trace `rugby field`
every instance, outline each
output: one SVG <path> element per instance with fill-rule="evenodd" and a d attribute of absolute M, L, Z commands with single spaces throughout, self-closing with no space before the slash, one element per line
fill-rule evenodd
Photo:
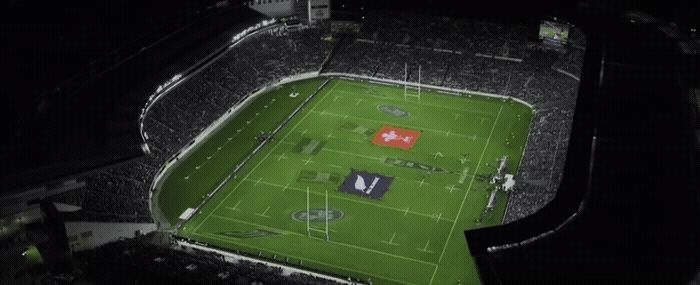
<path fill-rule="evenodd" d="M 421 90 L 420 103 L 417 97 L 404 98 L 404 87 L 341 79 L 317 78 L 289 83 L 260 95 L 248 106 L 208 138 L 189 155 L 174 165 L 158 190 L 158 208 L 171 224 L 179 224 L 177 235 L 221 249 L 241 252 L 266 259 L 316 271 L 357 278 L 377 284 L 469 284 L 479 282 L 474 263 L 469 254 L 463 233 L 465 229 L 500 224 L 507 201 L 506 194 L 498 193 L 494 211 L 482 216 L 493 186 L 488 183 L 501 157 L 508 157 L 508 173 L 515 174 L 527 139 L 532 112 L 529 107 L 514 101 L 470 94 L 450 95 L 426 89 Z M 270 134 L 291 114 L 291 118 L 240 170 L 228 179 L 237 165 L 260 144 L 260 134 Z M 188 221 L 179 221 L 178 216 L 187 208 L 194 208 L 207 198 L 207 194 L 220 188 Z M 328 219 L 328 241 L 326 237 L 326 214 Z M 297 113 L 292 112 L 309 99 Z M 313 230 L 307 232 L 307 221 Z M 325 211 L 327 196 L 329 212 Z"/>

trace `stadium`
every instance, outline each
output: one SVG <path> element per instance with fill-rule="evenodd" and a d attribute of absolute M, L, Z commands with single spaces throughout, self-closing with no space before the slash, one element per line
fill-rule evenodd
<path fill-rule="evenodd" d="M 193 24 L 192 34 L 214 23 L 230 23 L 200 37 L 207 39 L 191 53 L 173 51 L 159 60 L 179 62 L 161 69 L 128 96 L 130 103 L 116 112 L 136 114 L 103 143 L 109 146 L 109 163 L 101 161 L 68 174 L 57 174 L 25 188 L 23 194 L 2 200 L 9 204 L 23 198 L 31 210 L 4 210 L 3 244 L 40 256 L 26 265 L 40 264 L 48 272 L 0 276 L 11 284 L 46 278 L 70 282 L 75 278 L 97 283 L 120 281 L 128 283 L 174 281 L 215 284 L 502 284 L 517 280 L 567 280 L 566 271 L 550 275 L 540 271 L 528 246 L 540 246 L 584 217 L 590 176 L 566 174 L 591 167 L 596 145 L 588 114 L 594 100 L 586 96 L 600 75 L 585 75 L 584 58 L 598 55 L 581 27 L 556 17 L 541 17 L 528 23 L 432 15 L 398 10 L 341 8 L 327 0 L 252 2 L 241 4 L 224 1 L 193 14 L 201 23 Z M 31 238 L 4 239 L 13 232 L 38 231 L 42 245 Z M 22 177 L 46 178 L 17 168 L 18 175 L 9 178 L 14 188 Z M 26 219 L 61 225 L 32 229 Z M 509 262 L 528 265 L 509 270 Z M 663 281 L 668 275 L 653 275 Z"/>

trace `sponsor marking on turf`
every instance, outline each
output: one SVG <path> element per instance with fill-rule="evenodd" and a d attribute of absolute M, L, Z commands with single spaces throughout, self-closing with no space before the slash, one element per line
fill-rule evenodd
<path fill-rule="evenodd" d="M 404 150 L 408 150 L 412 148 L 420 137 L 422 132 L 416 130 L 406 129 L 388 126 L 385 125 L 376 133 L 372 141 L 373 144 L 378 145 L 399 148 Z"/>
<path fill-rule="evenodd" d="M 306 210 L 299 210 L 292 213 L 291 217 L 294 221 L 306 223 L 308 218 L 309 222 L 325 223 L 327 214 L 328 218 L 328 222 L 332 222 L 341 220 L 344 216 L 344 212 L 338 209 L 329 208 L 327 212 L 325 208 L 311 208 L 308 213 Z"/>
<path fill-rule="evenodd" d="M 386 114 L 396 117 L 408 117 L 410 114 L 406 111 L 396 106 L 392 105 L 387 105 L 381 104 L 377 106 L 379 110 L 385 113 Z"/>
<path fill-rule="evenodd" d="M 468 173 L 470 169 L 471 168 L 467 167 L 465 168 L 464 168 L 461 174 L 458 182 L 459 184 L 463 184 L 465 180 L 468 175 Z"/>

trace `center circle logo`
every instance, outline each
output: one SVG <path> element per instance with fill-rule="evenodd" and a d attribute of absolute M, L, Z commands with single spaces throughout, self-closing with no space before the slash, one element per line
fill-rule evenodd
<path fill-rule="evenodd" d="M 309 222 L 326 222 L 326 208 L 313 208 L 308 211 L 308 214 L 306 210 L 299 210 L 292 213 L 291 216 L 292 219 L 298 222 L 306 222 L 308 217 Z M 344 212 L 338 209 L 328 209 L 327 214 L 329 222 L 341 220 L 344 216 Z"/>
<path fill-rule="evenodd" d="M 408 117 L 410 114 L 406 111 L 396 106 L 392 105 L 385 105 L 381 104 L 383 105 L 378 105 L 378 109 L 383 112 L 389 115 L 397 117 Z"/>

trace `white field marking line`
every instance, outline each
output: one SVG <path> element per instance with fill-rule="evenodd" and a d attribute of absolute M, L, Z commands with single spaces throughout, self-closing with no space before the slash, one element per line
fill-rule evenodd
<path fill-rule="evenodd" d="M 422 188 L 422 185 L 425 184 L 430 185 L 430 183 L 425 182 L 425 178 L 421 178 L 423 179 L 419 181 L 420 185 L 419 183 L 419 188 Z"/>
<path fill-rule="evenodd" d="M 235 207 L 227 207 L 225 208 L 233 211 L 239 211 L 241 210 L 237 208 L 242 201 L 243 200 L 239 200 L 234 206 Z"/>
<path fill-rule="evenodd" d="M 260 182 L 261 180 L 262 182 L 262 177 L 260 177 L 256 182 L 254 186 L 254 187 L 258 187 L 257 186 Z"/>
<path fill-rule="evenodd" d="M 310 159 L 312 158 L 310 157 L 306 160 L 303 161 L 305 162 L 304 165 L 309 165 L 307 164 L 314 162 L 312 163 L 316 163 Z"/>
<path fill-rule="evenodd" d="M 446 133 L 446 135 L 448 138 L 450 133 L 451 133 L 451 129 L 447 131 L 449 132 Z"/>
<path fill-rule="evenodd" d="M 393 241 L 396 235 L 396 232 L 394 232 L 392 236 L 389 241 L 382 240 L 379 242 L 395 246 L 399 246 L 401 244 L 395 243 Z"/>
<path fill-rule="evenodd" d="M 305 137 L 305 135 L 308 131 L 308 129 L 306 129 L 302 132 L 301 133 L 302 138 L 304 135 Z"/>
<path fill-rule="evenodd" d="M 399 280 L 386 277 L 366 272 L 353 269 L 348 269 L 348 267 L 343 267 L 319 261 L 311 259 L 294 256 L 277 251 L 258 247 L 246 244 L 240 243 L 232 239 L 223 237 L 215 236 L 211 234 L 197 234 L 193 234 L 195 235 L 220 241 L 235 244 L 239 246 L 247 247 L 255 249 L 259 251 L 264 251 L 268 252 L 282 256 L 288 256 L 300 260 L 305 260 L 305 261 L 339 269 L 374 277 L 383 280 L 387 280 L 393 282 L 404 284 L 415 285 L 415 283 L 410 283 L 406 281 Z"/>
<path fill-rule="evenodd" d="M 283 153 L 279 155 L 277 161 L 281 161 L 282 159 L 286 159 L 289 158 L 285 156 L 285 153 Z"/>
<path fill-rule="evenodd" d="M 461 115 L 456 113 L 454 113 L 454 120 L 456 121 Z"/>
<path fill-rule="evenodd" d="M 312 226 L 308 229 L 311 230 L 318 232 L 323 233 L 325 234 L 326 232 L 325 228 L 317 228 L 313 226 Z M 328 229 L 329 232 L 337 233 L 337 231 L 333 229 Z M 325 239 L 324 240 L 325 242 Z"/>
<path fill-rule="evenodd" d="M 385 159 L 381 158 L 357 154 L 343 151 L 335 150 L 327 148 L 324 148 L 320 150 L 323 151 L 327 151 L 346 155 L 350 156 L 363 158 L 373 160 L 383 161 Z M 291 145 L 296 145 L 295 143 L 279 141 L 280 144 Z M 310 161 L 313 162 L 315 161 Z"/>
<path fill-rule="evenodd" d="M 344 117 L 344 120 L 348 120 L 347 119 L 349 115 L 346 114 Z"/>
<path fill-rule="evenodd" d="M 338 199 L 360 204 L 362 204 L 374 207 L 381 208 L 398 212 L 404 213 L 404 216 L 409 213 L 418 216 L 434 219 L 434 215 L 425 214 L 411 211 L 409 211 L 407 207 L 405 210 L 379 204 L 376 204 L 355 199 L 349 198 L 344 197 L 339 195 L 333 195 L 329 194 L 330 198 Z M 306 193 L 306 189 L 290 186 L 285 189 L 293 190 L 298 192 L 302 192 Z M 262 181 L 259 183 L 266 185 L 274 187 L 285 187 L 278 184 Z M 316 191 L 309 192 L 314 195 L 321 196 L 325 196 L 325 194 L 314 192 Z M 441 220 L 452 222 L 452 219 L 442 218 Z M 244 181 L 252 182 L 257 180 L 248 179 L 244 179 Z"/>
<path fill-rule="evenodd" d="M 425 246 L 423 247 L 425 248 L 419 249 L 421 248 L 416 248 L 416 250 L 432 254 L 433 253 L 435 252 L 428 250 L 427 249 L 429 245 L 430 241 L 431 240 L 428 240 Z"/>
<path fill-rule="evenodd" d="M 365 101 L 362 99 L 358 99 L 355 105 L 359 105 L 362 101 Z"/>
<path fill-rule="evenodd" d="M 238 183 L 219 203 L 195 229 L 193 232 L 194 234 L 209 218 L 228 198 L 242 183 L 246 179 L 273 153 L 275 149 L 282 144 L 278 144 L 274 145 L 272 149 L 255 165 L 253 169 L 251 169 L 241 182 Z M 328 94 L 332 92 L 338 84 L 336 82 L 331 89 L 323 95 L 323 96 L 309 111 L 306 115 L 299 120 L 295 126 L 279 141 L 283 141 L 291 135 L 296 129 L 309 115 L 319 105 L 324 101 Z"/>
<path fill-rule="evenodd" d="M 353 142 L 356 143 L 365 143 L 365 141 L 357 139 L 348 139 L 347 141 Z"/>
<path fill-rule="evenodd" d="M 401 98 L 384 97 L 368 94 L 363 94 L 363 96 L 371 97 L 376 99 L 389 100 L 404 103 L 409 103 L 421 106 L 427 106 L 431 107 L 459 112 L 475 115 L 487 115 L 487 113 L 481 112 L 474 110 L 467 110 L 455 108 L 452 108 L 444 106 L 432 104 L 415 102 L 413 101 L 405 101 Z M 335 93 L 347 94 L 355 96 L 359 94 L 340 90 Z M 391 93 L 390 91 L 386 93 Z M 403 95 L 400 96 L 403 97 Z"/>
<path fill-rule="evenodd" d="M 263 213 L 256 213 L 255 215 L 267 218 L 270 218 L 270 216 L 266 215 L 269 210 L 272 207 L 268 206 Z"/>
<path fill-rule="evenodd" d="M 369 156 L 358 154 L 342 151 L 335 150 L 327 148 L 324 148 L 320 151 L 325 151 L 337 153 L 346 155 L 351 156 L 363 158 L 373 160 L 383 161 L 383 158 L 381 158 Z"/>
<path fill-rule="evenodd" d="M 195 169 L 190 172 L 185 178 L 185 180 L 187 180 L 193 175 L 203 166 L 208 162 L 209 162 L 210 158 L 214 156 L 214 155 L 222 150 L 232 139 L 238 135 L 238 133 L 237 133 L 232 136 L 234 137 L 228 137 L 227 141 L 224 142 L 224 144 L 218 147 L 217 146 L 217 151 L 213 154 L 207 157 L 207 159 L 205 160 L 200 164 L 195 167 Z"/>
<path fill-rule="evenodd" d="M 284 191 L 289 187 L 289 183 L 288 183 L 282 188 L 282 192 L 286 192 Z"/>
<path fill-rule="evenodd" d="M 464 204 L 469 193 L 473 185 L 476 175 L 474 175 L 471 180 L 465 193 L 464 197 L 450 231 L 448 235 L 442 251 L 438 260 L 438 264 L 440 263 L 444 255 L 445 251 L 449 244 L 452 234 L 461 214 Z M 482 152 L 479 160 L 475 169 L 476 174 L 488 147 L 499 118 L 503 108 L 503 106 L 501 106 L 498 113 L 493 125 L 489 136 Z M 436 268 L 429 284 L 432 284 L 435 275 L 437 271 L 437 266 Z"/>
<path fill-rule="evenodd" d="M 451 194 L 455 189 L 457 190 L 461 190 L 461 189 L 454 187 L 457 185 L 452 184 L 454 185 L 452 185 L 449 187 L 446 186 L 445 189 L 448 189 Z"/>
<path fill-rule="evenodd" d="M 322 241 L 356 249 L 383 255 L 414 262 L 427 265 L 436 266 L 436 264 L 434 263 L 412 258 L 389 253 L 377 250 L 355 245 L 345 243 L 331 240 L 327 241 L 324 239 L 314 237 L 310 237 L 313 239 L 317 239 Z M 295 232 L 281 229 L 274 227 L 263 225 L 234 218 L 230 218 L 216 215 L 213 216 L 220 219 L 241 223 L 244 224 L 266 228 L 281 232 L 285 234 L 308 238 L 308 236 Z"/>
<path fill-rule="evenodd" d="M 333 102 L 336 102 L 340 97 L 341 96 L 334 96 Z"/>
<path fill-rule="evenodd" d="M 360 117 L 345 115 L 338 114 L 330 112 L 326 112 L 325 115 L 328 115 L 340 117 L 347 116 L 354 119 L 369 121 L 389 125 L 405 128 L 423 130 L 435 132 L 444 134 L 447 133 L 446 131 L 435 129 L 416 126 L 404 124 L 390 122 Z M 472 136 L 456 133 L 450 133 L 455 136 L 466 138 L 471 138 Z M 315 113 L 320 113 L 317 111 L 311 111 Z"/>
<path fill-rule="evenodd" d="M 332 133 L 333 132 L 329 133 L 326 137 L 327 137 L 327 139 L 337 138 L 333 136 Z"/>
<path fill-rule="evenodd" d="M 328 164 L 329 167 L 336 168 L 342 168 L 342 166 L 333 164 Z"/>

